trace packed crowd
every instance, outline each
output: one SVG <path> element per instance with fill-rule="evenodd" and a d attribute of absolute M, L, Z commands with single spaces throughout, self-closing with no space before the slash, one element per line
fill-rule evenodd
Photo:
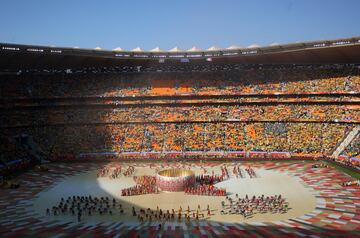
<path fill-rule="evenodd" d="M 147 194 L 158 193 L 159 191 L 157 187 L 158 186 L 148 185 L 137 185 L 127 188 L 121 190 L 121 195 L 124 196 L 131 196 L 142 195 Z"/>
<path fill-rule="evenodd" d="M 233 151 L 262 151 L 266 152 L 279 151 L 298 153 L 330 155 L 339 143 L 352 128 L 353 124 L 319 123 L 268 123 L 254 122 L 250 123 L 214 122 L 206 123 L 176 123 L 97 125 L 47 127 L 19 128 L 9 130 L 15 133 L 25 132 L 31 135 L 43 151 L 54 156 L 60 156 L 68 154 L 77 155 L 84 152 L 156 152 L 173 151 L 177 152 L 198 151 L 210 152 Z"/>
<path fill-rule="evenodd" d="M 204 185 L 198 185 L 193 187 L 189 187 L 184 190 L 185 193 L 188 194 L 194 195 L 209 196 L 225 196 L 226 194 L 226 189 L 222 188 L 215 187 L 214 185 L 202 184 Z"/>
<path fill-rule="evenodd" d="M 156 177 L 154 176 L 149 176 L 146 175 L 142 176 L 134 176 L 133 178 L 136 184 L 137 185 L 127 188 L 121 190 L 121 195 L 124 196 L 131 196 L 147 194 L 156 193 L 160 192 L 156 184 Z"/>
<path fill-rule="evenodd" d="M 143 186 L 155 186 L 156 184 L 156 178 L 155 176 L 151 176 L 146 175 L 142 176 L 134 176 L 133 178 L 136 184 Z"/>
<path fill-rule="evenodd" d="M 220 121 L 220 122 L 231 121 L 251 122 L 251 121 L 274 122 L 280 121 L 285 122 L 356 122 L 360 121 L 360 112 L 358 105 L 332 105 L 320 104 L 316 105 L 296 104 L 285 104 L 279 103 L 275 105 L 221 105 L 214 102 L 213 105 L 194 104 L 182 105 L 177 105 L 173 103 L 162 105 L 150 105 L 146 106 L 139 104 L 135 107 L 104 108 L 98 107 L 87 106 L 65 109 L 60 107 L 56 107 L 51 108 L 44 113 L 44 109 L 25 110 L 21 109 L 6 111 L 0 115 L 0 121 L 3 127 L 20 126 L 30 125 L 35 126 L 66 124 L 104 124 L 127 123 L 131 122 L 134 123 L 197 122 Z"/>
<path fill-rule="evenodd" d="M 228 196 L 227 196 L 225 201 L 222 201 L 222 207 L 221 214 L 225 215 L 226 214 L 238 214 L 243 215 L 244 218 L 247 218 L 257 213 L 286 213 L 289 209 L 288 202 L 284 199 L 280 193 L 280 195 L 268 196 L 261 195 L 256 197 L 255 195 L 249 198 L 248 194 L 244 198 L 240 198 L 237 193 L 234 199 Z"/>
<path fill-rule="evenodd" d="M 12 135 L 26 133 L 33 136 L 37 144 L 50 156 L 58 157 L 68 154 L 74 156 L 84 152 L 156 152 L 173 151 L 177 152 L 200 151 L 262 151 L 266 152 L 279 151 L 307 154 L 322 154 L 329 155 L 355 123 L 360 121 L 359 106 L 353 103 L 347 104 L 300 104 L 252 105 L 223 104 L 205 105 L 168 105 L 176 101 L 170 98 L 158 100 L 156 105 L 142 105 L 143 96 L 219 95 L 223 96 L 236 95 L 251 95 L 255 96 L 285 94 L 303 95 L 317 93 L 327 96 L 312 99 L 327 101 L 330 93 L 332 99 L 341 101 L 349 98 L 356 101 L 356 92 L 360 91 L 360 68 L 354 65 L 292 66 L 264 66 L 224 65 L 201 66 L 191 65 L 188 70 L 185 66 L 174 66 L 175 68 L 162 69 L 158 72 L 138 74 L 129 69 L 120 74 L 108 69 L 95 69 L 75 70 L 70 73 L 52 72 L 25 72 L 0 78 L 1 99 L 20 98 L 43 98 L 35 101 L 39 104 L 46 104 L 46 107 L 35 107 L 30 110 L 21 110 L 30 102 L 25 100 L 17 110 L 6 110 L 0 116 L 0 121 L 6 132 Z M 76 107 L 77 103 L 72 100 L 66 110 L 56 107 L 57 97 L 64 97 L 63 104 L 72 97 L 93 97 L 102 101 L 97 107 L 87 108 Z M 104 107 L 108 104 L 102 99 L 112 97 L 130 97 L 138 101 L 136 106 L 126 107 Z M 358 156 L 359 143 L 355 142 L 344 153 L 349 156 Z M 0 161 L 12 161 L 22 157 L 13 151 L 11 156 L 2 152 Z M 258 100 L 244 97 L 238 100 Z M 335 93 L 344 93 L 345 96 L 339 96 Z M 276 102 L 281 99 L 271 98 Z M 159 105 L 165 101 L 167 105 Z"/>
<path fill-rule="evenodd" d="M 197 175 L 195 179 L 196 183 L 200 184 L 201 185 L 215 185 L 213 184 L 218 183 L 224 180 L 224 176 L 222 175 L 208 175 L 200 174 L 202 175 Z"/>

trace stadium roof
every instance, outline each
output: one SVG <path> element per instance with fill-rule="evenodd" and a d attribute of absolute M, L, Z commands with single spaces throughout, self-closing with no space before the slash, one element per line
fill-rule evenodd
<path fill-rule="evenodd" d="M 260 48 L 261 46 L 257 44 L 252 44 L 247 47 L 248 48 Z"/>
<path fill-rule="evenodd" d="M 182 52 L 183 50 L 177 47 L 175 47 L 171 49 L 170 48 L 169 52 Z"/>
<path fill-rule="evenodd" d="M 121 51 L 119 52 L 124 51 L 121 47 L 120 47 L 116 47 L 118 48 L 114 48 L 113 51 Z"/>
<path fill-rule="evenodd" d="M 120 48 L 116 48 L 112 50 L 105 50 L 100 48 L 90 49 L 54 47 L 0 43 L 0 69 L 33 68 L 68 68 L 85 67 L 152 64 L 167 63 L 206 63 L 210 64 L 223 63 L 258 64 L 317 64 L 340 63 L 360 63 L 360 37 L 308 42 L 281 45 L 275 44 L 268 46 L 261 47 L 257 45 L 252 45 L 251 48 L 240 48 L 235 46 L 224 49 L 214 47 L 204 50 L 194 47 L 186 51 L 180 49 L 176 47 L 168 51 L 163 51 L 158 47 L 150 51 L 144 51 L 138 47 L 131 51 L 127 51 Z"/>
<path fill-rule="evenodd" d="M 216 51 L 223 50 L 221 48 L 214 46 L 211 47 L 206 50 L 209 51 Z"/>
<path fill-rule="evenodd" d="M 194 46 L 194 47 L 191 48 L 186 51 L 190 52 L 199 52 L 203 51 L 203 50 Z"/>
<path fill-rule="evenodd" d="M 236 45 L 232 45 L 227 48 L 225 49 L 232 50 L 241 49 L 242 47 Z"/>
<path fill-rule="evenodd" d="M 137 47 L 131 50 L 133 52 L 144 52 L 144 50 L 139 47 Z"/>
<path fill-rule="evenodd" d="M 163 50 L 158 47 L 155 48 L 149 51 L 152 52 L 164 52 L 164 50 Z"/>

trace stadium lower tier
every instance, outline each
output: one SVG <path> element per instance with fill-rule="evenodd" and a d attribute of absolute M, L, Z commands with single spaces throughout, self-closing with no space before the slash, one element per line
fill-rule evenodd
<path fill-rule="evenodd" d="M 70 154 L 77 155 L 81 153 L 98 152 L 154 152 L 211 151 L 266 151 L 271 152 L 276 151 L 283 152 L 302 153 L 330 155 L 335 148 L 356 124 L 318 123 L 254 123 L 224 122 L 220 123 L 212 122 L 206 123 L 160 123 L 138 124 L 133 123 L 123 124 L 98 124 L 76 125 L 66 125 L 4 129 L 4 134 L 9 137 L 13 135 L 26 134 L 32 136 L 34 141 L 47 155 L 59 155 Z M 1 144 L 6 148 L 6 142 Z M 2 147 L 2 151 L 9 150 Z"/>

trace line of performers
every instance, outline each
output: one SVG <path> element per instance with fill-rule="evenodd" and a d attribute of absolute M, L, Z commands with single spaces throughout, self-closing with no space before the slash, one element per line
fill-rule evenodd
<path fill-rule="evenodd" d="M 212 215 L 209 205 L 207 205 L 207 209 L 202 211 L 199 204 L 196 210 L 191 210 L 189 206 L 188 205 L 187 210 L 183 210 L 181 206 L 180 206 L 179 210 L 175 210 L 173 209 L 164 211 L 157 206 L 157 210 L 151 210 L 150 208 L 146 209 L 140 209 L 137 211 L 133 206 L 132 209 L 132 215 L 137 217 L 138 221 L 142 222 L 163 221 L 176 221 L 176 220 L 180 222 L 183 220 L 190 222 L 190 218 L 197 220 L 201 218 L 205 218 L 205 212 L 204 214 L 205 211 L 208 217 Z"/>
<path fill-rule="evenodd" d="M 235 199 L 227 196 L 225 201 L 221 202 L 222 208 L 221 213 L 222 215 L 229 214 L 238 214 L 242 215 L 246 218 L 255 214 L 256 213 L 265 213 L 269 212 L 274 213 L 285 213 L 289 210 L 288 204 L 285 200 L 281 195 L 269 196 L 271 197 L 262 195 L 258 197 L 254 196 L 250 199 L 247 194 L 244 198 L 239 198 L 237 193 Z"/>
<path fill-rule="evenodd" d="M 99 169 L 98 169 L 97 173 L 97 177 L 109 177 L 111 179 L 115 179 L 121 176 L 121 173 L 122 169 L 121 165 L 116 165 L 118 166 L 106 166 Z"/>
<path fill-rule="evenodd" d="M 97 173 L 97 177 L 108 177 L 111 179 L 115 179 L 121 177 L 121 175 L 126 176 L 124 177 L 130 176 L 134 173 L 135 169 L 133 166 L 129 166 L 122 174 L 122 169 L 121 165 L 116 165 L 118 166 L 106 166 L 99 169 L 98 169 Z"/>

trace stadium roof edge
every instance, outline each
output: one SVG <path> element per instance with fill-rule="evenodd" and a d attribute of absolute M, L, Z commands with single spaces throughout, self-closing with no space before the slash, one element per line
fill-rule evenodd
<path fill-rule="evenodd" d="M 339 43 L 335 45 L 354 44 L 360 44 L 360 36 L 354 36 L 356 37 L 344 38 L 340 38 L 329 40 L 307 41 L 295 43 L 276 44 L 272 44 L 265 46 L 260 46 L 256 44 L 252 44 L 250 48 L 241 48 L 235 49 L 245 51 L 251 49 L 258 49 L 259 51 L 269 49 L 284 49 L 298 47 L 321 47 L 322 43 L 327 45 L 323 47 L 330 46 L 334 46 L 333 43 Z M 85 51 L 92 51 L 96 50 L 96 52 L 112 52 L 116 51 L 115 49 L 111 50 L 98 47 L 94 48 L 65 47 L 61 47 L 38 45 L 33 45 L 10 43 L 1 43 L 0 41 L 0 46 L 16 47 L 27 48 L 32 48 L 51 49 L 55 50 L 57 49 L 62 50 Z M 162 53 L 172 54 L 176 53 L 177 54 L 181 53 L 185 54 L 197 52 L 197 53 L 218 52 L 223 52 L 234 51 L 234 49 L 224 48 L 220 48 L 217 50 L 207 49 L 203 50 L 196 47 L 192 47 L 191 49 L 179 51 L 174 52 L 170 50 L 162 50 L 161 54 Z M 152 54 L 157 53 L 152 50 L 147 51 L 141 49 L 140 47 L 135 48 L 135 49 L 140 49 L 142 50 L 137 52 L 141 52 L 145 54 Z M 134 53 L 134 49 L 126 50 L 122 49 L 122 53 Z"/>
<path fill-rule="evenodd" d="M 55 47 L 17 44 L 4 43 L 0 43 L 0 68 L 10 68 L 19 67 L 19 62 L 38 67 L 43 67 L 53 65 L 53 67 L 60 65 L 64 67 L 74 61 L 79 65 L 104 65 L 133 64 L 131 65 L 153 62 L 161 63 L 176 62 L 185 62 L 180 60 L 187 58 L 186 62 L 207 61 L 211 57 L 210 62 L 222 62 L 227 63 L 231 62 L 244 63 L 276 63 L 337 63 L 360 63 L 360 36 L 358 37 L 342 38 L 331 40 L 314 41 L 276 45 L 260 47 L 233 49 L 204 50 L 198 51 L 125 51 L 97 49 L 89 49 L 62 47 Z"/>

